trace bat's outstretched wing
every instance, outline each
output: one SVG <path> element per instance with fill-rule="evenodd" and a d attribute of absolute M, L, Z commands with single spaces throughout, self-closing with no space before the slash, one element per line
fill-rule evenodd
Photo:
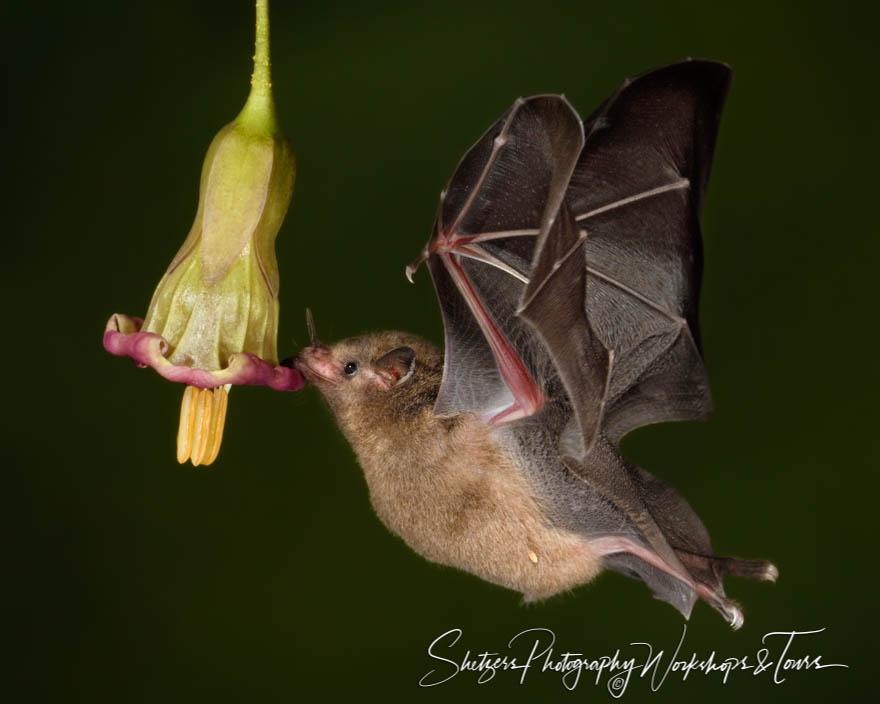
<path fill-rule="evenodd" d="M 445 371 L 435 411 L 479 413 L 492 425 L 505 425 L 533 416 L 556 445 L 535 454 L 561 458 L 561 470 L 581 479 L 627 526 L 595 514 L 577 515 L 572 520 L 613 568 L 636 575 L 687 615 L 698 595 L 713 605 L 736 627 L 743 618 L 737 606 L 725 599 L 721 579 L 725 572 L 767 578 L 776 577 L 772 565 L 714 557 L 706 528 L 684 499 L 666 484 L 621 459 L 614 448 L 624 433 L 648 423 L 706 417 L 712 408 L 698 341 L 697 306 L 702 260 L 698 213 L 708 176 L 721 109 L 729 81 L 729 68 L 712 61 L 685 61 L 628 81 L 583 124 L 563 96 L 539 96 L 519 101 L 465 154 L 443 194 L 432 238 L 408 273 L 427 259 L 443 313 L 446 342 Z M 555 410 L 540 413 L 549 402 Z"/>
<path fill-rule="evenodd" d="M 494 423 L 511 422 L 539 411 L 544 402 L 542 385 L 529 359 L 534 346 L 527 343 L 533 332 L 515 316 L 515 308 L 529 273 L 536 235 L 549 230 L 560 207 L 583 143 L 583 128 L 577 113 L 563 97 L 550 95 L 518 100 L 463 157 L 442 194 L 433 234 L 418 260 L 406 268 L 408 276 L 427 259 L 443 314 L 445 334 L 445 371 L 436 409 L 438 413 L 471 412 L 483 414 Z"/>
<path fill-rule="evenodd" d="M 649 423 L 705 418 L 712 410 L 708 382 L 701 359 L 698 320 L 698 302 L 702 263 L 702 249 L 698 215 L 707 183 L 721 111 L 731 75 L 726 65 L 705 61 L 688 61 L 660 69 L 627 82 L 585 122 L 586 140 L 566 194 L 579 230 L 583 233 L 587 275 L 586 309 L 592 329 L 606 348 L 613 351 L 614 359 L 609 379 L 603 429 L 615 444 L 626 432 Z"/>

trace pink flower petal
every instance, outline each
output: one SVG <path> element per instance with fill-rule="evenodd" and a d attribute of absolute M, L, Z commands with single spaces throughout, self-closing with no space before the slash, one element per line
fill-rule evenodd
<path fill-rule="evenodd" d="M 260 385 L 283 391 L 295 391 L 304 387 L 304 379 L 297 370 L 282 366 L 273 366 L 250 352 L 231 355 L 228 366 L 224 369 L 213 371 L 172 364 L 165 356 L 168 351 L 168 343 L 163 337 L 154 333 L 139 332 L 144 320 L 114 313 L 105 327 L 103 346 L 110 353 L 119 356 L 129 356 L 140 366 L 150 366 L 168 380 L 202 388 L 213 388 L 227 384 L 244 385 Z"/>

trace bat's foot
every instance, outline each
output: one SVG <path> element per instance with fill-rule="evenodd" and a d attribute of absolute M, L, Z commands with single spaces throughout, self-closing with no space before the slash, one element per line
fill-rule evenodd
<path fill-rule="evenodd" d="M 727 557 L 707 556 L 676 549 L 675 551 L 680 560 L 697 578 L 697 591 L 700 596 L 722 614 L 735 631 L 743 624 L 743 613 L 739 605 L 726 598 L 723 592 L 722 581 L 725 574 L 764 581 L 775 582 L 779 575 L 777 567 L 768 561 L 754 561 Z M 699 580 L 701 572 L 708 580 L 714 582 L 714 587 Z M 707 577 L 714 576 L 714 580 Z"/>
<path fill-rule="evenodd" d="M 732 606 L 731 617 L 729 620 L 729 622 L 733 630 L 737 630 L 743 625 L 744 619 L 742 610 L 739 606 L 730 602 Z"/>
<path fill-rule="evenodd" d="M 775 581 L 778 576 L 778 570 L 773 564 L 766 561 L 753 561 L 695 553 L 675 548 L 674 551 L 685 571 L 670 565 L 655 552 L 640 543 L 625 536 L 609 535 L 591 538 L 590 548 L 598 555 L 610 556 L 622 553 L 628 553 L 654 568 L 678 580 L 692 590 L 694 594 L 718 611 L 735 630 L 743 626 L 744 618 L 741 606 L 726 597 L 723 586 L 723 577 L 727 574 L 767 581 Z M 650 585 L 657 597 L 675 604 L 675 599 L 669 597 L 670 590 L 659 581 L 647 579 L 642 574 L 638 575 Z M 687 618 L 690 611 L 689 607 L 685 610 L 677 606 Z"/>
<path fill-rule="evenodd" d="M 728 599 L 715 588 L 698 581 L 696 583 L 696 590 L 699 596 L 719 612 L 734 630 L 738 630 L 744 623 L 744 615 L 740 606 L 735 602 Z"/>
<path fill-rule="evenodd" d="M 774 564 L 767 562 L 764 563 L 765 567 L 762 574 L 759 578 L 764 581 L 774 582 L 778 579 L 779 573 L 778 568 Z"/>
<path fill-rule="evenodd" d="M 694 567 L 704 570 L 710 570 L 719 580 L 726 575 L 730 575 L 763 581 L 775 582 L 780 574 L 777 567 L 768 561 L 758 560 L 744 560 L 736 558 L 711 556 L 707 556 L 676 549 L 675 551 L 682 563 L 689 567 Z"/>
<path fill-rule="evenodd" d="M 723 573 L 763 581 L 775 582 L 779 576 L 779 572 L 776 566 L 767 561 L 751 561 L 732 558 L 717 558 L 722 564 Z"/>

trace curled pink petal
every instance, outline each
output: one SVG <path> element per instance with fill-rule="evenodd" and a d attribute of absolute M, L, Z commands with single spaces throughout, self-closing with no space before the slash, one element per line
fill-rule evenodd
<path fill-rule="evenodd" d="M 304 387 L 304 379 L 297 370 L 282 366 L 274 366 L 250 353 L 231 354 L 228 366 L 224 369 L 213 371 L 172 364 L 165 356 L 168 350 L 168 343 L 162 336 L 152 333 L 139 331 L 144 320 L 115 313 L 107 322 L 103 338 L 103 346 L 110 353 L 119 356 L 129 356 L 140 366 L 150 366 L 168 380 L 202 388 L 213 388 L 227 384 L 242 385 L 260 385 L 283 391 L 295 391 Z"/>

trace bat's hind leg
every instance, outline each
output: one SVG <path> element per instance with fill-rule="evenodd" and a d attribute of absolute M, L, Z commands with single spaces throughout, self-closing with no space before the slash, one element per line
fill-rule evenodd
<path fill-rule="evenodd" d="M 723 614 L 734 629 L 738 629 L 743 624 L 743 615 L 740 606 L 724 596 L 722 582 L 724 575 L 729 575 L 774 582 L 778 576 L 778 570 L 772 563 L 765 561 L 755 561 L 693 553 L 675 548 L 676 555 L 694 576 L 696 590 L 700 597 Z M 704 575 L 709 578 L 704 580 L 700 578 Z"/>
<path fill-rule="evenodd" d="M 652 550 L 638 541 L 620 535 L 596 536 L 590 541 L 591 549 L 596 553 L 603 556 L 626 554 L 632 555 L 651 567 L 676 579 L 718 611 L 734 629 L 738 629 L 744 622 L 743 612 L 739 605 L 725 596 L 722 582 L 723 576 L 727 574 L 774 582 L 779 573 L 774 565 L 765 561 L 750 561 L 696 553 L 674 548 L 674 552 L 688 573 L 682 573 L 680 569 L 671 566 Z M 637 571 L 638 576 L 649 585 L 658 597 L 675 605 L 675 599 L 668 588 L 650 576 Z M 689 615 L 689 606 L 684 614 Z"/>
<path fill-rule="evenodd" d="M 758 560 L 746 560 L 728 557 L 708 556 L 682 550 L 676 548 L 675 552 L 683 564 L 690 568 L 694 568 L 711 571 L 719 581 L 724 575 L 730 575 L 764 581 L 775 582 L 779 575 L 777 567 L 768 561 Z"/>

